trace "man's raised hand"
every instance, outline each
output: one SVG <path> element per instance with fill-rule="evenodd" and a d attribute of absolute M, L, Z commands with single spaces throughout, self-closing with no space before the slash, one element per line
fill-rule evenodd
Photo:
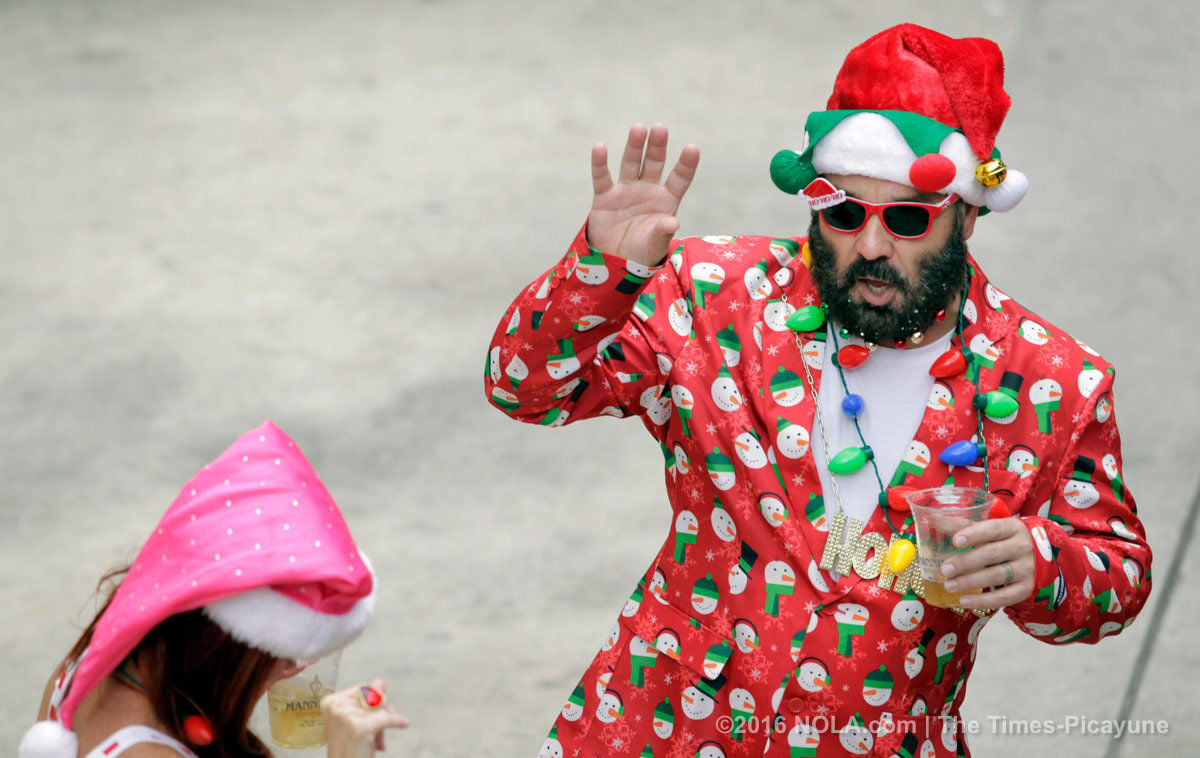
<path fill-rule="evenodd" d="M 668 129 L 660 123 L 648 129 L 643 125 L 637 124 L 631 127 L 620 163 L 618 179 L 614 182 L 609 170 L 607 148 L 602 142 L 593 147 L 591 161 L 594 197 L 587 230 L 588 242 L 593 248 L 650 266 L 660 264 L 667 257 L 669 242 L 680 226 L 675 214 L 694 177 L 699 160 L 699 148 L 692 143 L 684 147 L 679 159 L 664 181 L 662 177 L 666 162 Z"/>

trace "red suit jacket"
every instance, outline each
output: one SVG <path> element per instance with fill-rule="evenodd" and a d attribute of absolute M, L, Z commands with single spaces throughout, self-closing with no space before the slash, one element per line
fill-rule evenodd
<path fill-rule="evenodd" d="M 834 501 L 823 497 L 811 448 L 815 405 L 800 362 L 807 360 L 818 387 L 824 346 L 822 332 L 795 334 L 785 324 L 792 310 L 818 301 L 804 239 L 712 237 L 678 240 L 661 271 L 590 250 L 582 230 L 561 263 L 527 287 L 508 309 L 493 339 L 485 386 L 491 403 L 521 421 L 553 426 L 599 415 L 639 417 L 662 451 L 674 527 L 633 591 L 611 633 L 564 707 L 543 746 L 543 756 L 671 756 L 968 755 L 958 715 L 979 632 L 990 616 L 926 605 L 916 565 L 893 575 L 882 558 L 893 533 L 879 507 L 868 524 L 852 523 L 843 543 Z M 976 358 L 965 371 L 938 383 L 908 454 L 891 484 L 983 486 L 982 466 L 950 466 L 937 459 L 942 449 L 977 432 L 975 375 L 981 392 L 1000 389 L 1020 401 L 1016 414 L 984 423 L 990 486 L 1032 532 L 1037 562 L 1035 591 L 1006 611 L 1019 628 L 1047 643 L 1095 642 L 1131 623 L 1149 595 L 1150 551 L 1131 496 L 1122 483 L 1120 441 L 1113 410 L 1113 368 L 1091 349 L 1018 305 L 989 283 L 973 259 L 962 339 Z"/>

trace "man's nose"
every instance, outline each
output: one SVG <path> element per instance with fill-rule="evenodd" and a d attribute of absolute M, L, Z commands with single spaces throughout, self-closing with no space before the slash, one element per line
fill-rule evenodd
<path fill-rule="evenodd" d="M 882 219 L 875 215 L 870 215 L 864 226 L 855 236 L 854 250 L 858 255 L 867 260 L 892 257 L 894 250 L 894 238 L 882 223 Z"/>

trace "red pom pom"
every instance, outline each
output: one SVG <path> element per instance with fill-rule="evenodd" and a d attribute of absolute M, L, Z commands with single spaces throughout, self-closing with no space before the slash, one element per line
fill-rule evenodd
<path fill-rule="evenodd" d="M 202 747 L 212 744 L 215 738 L 213 727 L 207 719 L 199 715 L 193 715 L 186 718 L 183 723 L 183 729 L 186 738 L 191 744 Z"/>
<path fill-rule="evenodd" d="M 939 153 L 930 153 L 917 158 L 910 168 L 909 179 L 914 188 L 924 192 L 940 192 L 953 181 L 956 174 L 956 167 L 952 160 Z"/>

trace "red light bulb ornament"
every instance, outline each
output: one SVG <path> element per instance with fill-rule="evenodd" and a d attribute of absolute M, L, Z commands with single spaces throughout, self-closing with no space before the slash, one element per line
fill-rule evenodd
<path fill-rule="evenodd" d="M 910 510 L 910 505 L 907 498 L 912 492 L 917 491 L 915 487 L 908 485 L 898 485 L 887 490 L 885 498 L 885 504 L 893 510 L 906 512 Z"/>
<path fill-rule="evenodd" d="M 870 350 L 864 346 L 860 345 L 846 345 L 838 350 L 835 357 L 838 366 L 844 369 L 850 370 L 860 367 L 870 356 Z"/>
<path fill-rule="evenodd" d="M 989 511 L 988 519 L 1001 519 L 1013 516 L 1005 501 L 998 496 L 993 495 L 993 501 Z"/>
<path fill-rule="evenodd" d="M 969 362 L 964 351 L 952 348 L 944 353 L 936 359 L 929 370 L 929 374 L 937 378 L 944 379 L 956 376 L 964 372 Z"/>

